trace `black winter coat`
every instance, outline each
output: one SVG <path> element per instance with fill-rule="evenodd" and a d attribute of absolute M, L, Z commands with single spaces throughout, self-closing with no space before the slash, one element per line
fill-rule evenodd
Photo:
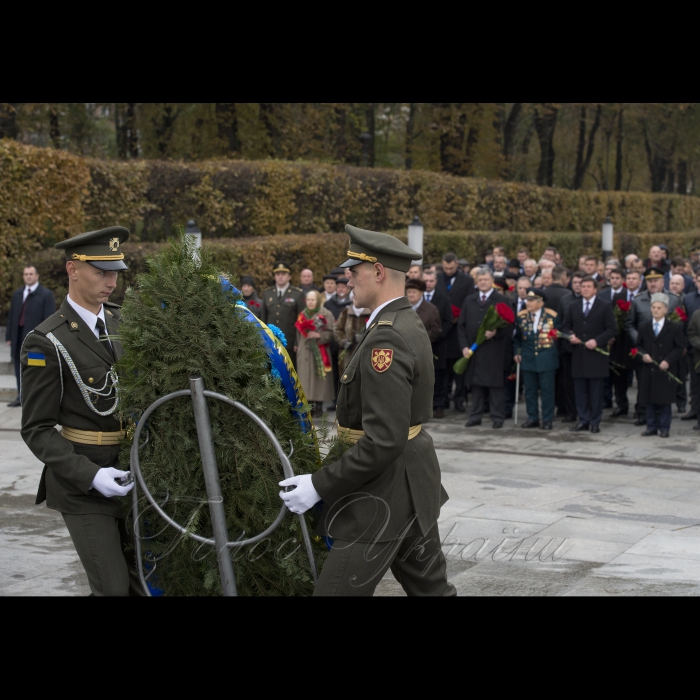
<path fill-rule="evenodd" d="M 639 328 L 637 362 L 641 363 L 641 368 L 639 388 L 639 399 L 640 405 L 653 404 L 670 404 L 675 403 L 678 384 L 656 365 L 652 363 L 643 363 L 642 354 L 648 354 L 658 363 L 665 361 L 669 363 L 668 372 L 679 377 L 679 362 L 682 356 L 685 345 L 682 324 L 666 320 L 657 338 L 653 333 L 653 321 L 643 321 Z"/>
<path fill-rule="evenodd" d="M 512 342 L 514 325 L 499 329 L 493 339 L 487 340 L 475 352 L 469 361 L 467 367 L 465 381 L 469 386 L 504 387 L 505 372 L 510 370 L 512 363 Z M 494 291 L 482 307 L 479 292 L 470 295 L 464 302 L 458 324 L 460 350 L 471 346 L 475 341 L 479 328 L 488 308 L 502 302 L 513 308 L 513 302 L 507 297 Z"/>
<path fill-rule="evenodd" d="M 10 350 L 12 358 L 18 357 L 23 341 L 27 334 L 52 315 L 56 310 L 56 305 L 53 293 L 43 285 L 39 284 L 36 290 L 28 295 L 26 302 L 24 325 L 21 332 L 19 326 L 19 321 L 23 304 L 24 286 L 13 293 L 6 331 L 6 341 L 11 341 Z"/>
<path fill-rule="evenodd" d="M 466 298 L 474 293 L 475 287 L 472 277 L 461 272 L 457 271 L 454 277 L 454 281 L 450 286 L 450 279 L 446 278 L 444 273 L 438 273 L 436 288 L 448 297 L 451 305 L 461 309 Z M 459 340 L 456 320 L 446 338 L 445 350 L 447 359 L 454 359 L 462 356 Z"/>
<path fill-rule="evenodd" d="M 587 340 L 595 339 L 599 348 L 608 352 L 608 341 L 616 336 L 616 325 L 612 305 L 600 299 L 596 299 L 589 311 L 588 318 L 584 314 L 584 305 L 585 299 L 581 298 L 568 306 L 562 328 L 562 332 L 569 334 L 574 333 L 582 342 L 576 345 L 571 344 L 572 352 L 572 377 L 589 379 L 598 378 L 606 378 L 609 374 L 609 357 L 595 350 L 590 350 L 584 346 Z"/>
<path fill-rule="evenodd" d="M 447 338 L 454 328 L 452 311 L 450 301 L 446 294 L 435 288 L 430 301 L 437 308 L 440 315 L 442 326 L 442 332 L 436 341 L 432 344 L 434 359 L 434 365 L 435 369 L 445 369 L 447 358 Z"/>

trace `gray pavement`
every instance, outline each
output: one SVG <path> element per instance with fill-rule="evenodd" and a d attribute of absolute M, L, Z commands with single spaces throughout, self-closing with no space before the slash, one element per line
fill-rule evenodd
<path fill-rule="evenodd" d="M 446 418 L 426 425 L 435 442 L 449 499 L 441 513 L 440 526 L 450 579 L 461 595 L 700 595 L 700 486 L 699 433 L 692 430 L 693 422 L 680 422 L 675 411 L 670 439 L 640 438 L 641 428 L 633 426 L 630 418 L 604 419 L 600 434 L 571 434 L 559 420 L 552 432 L 516 429 L 510 420 L 502 430 L 493 430 L 487 420 L 482 427 L 464 429 L 465 415 L 449 411 Z M 87 595 L 86 579 L 59 514 L 33 503 L 41 467 L 19 437 L 20 409 L 0 408 L 0 595 Z M 378 596 L 404 595 L 390 573 L 379 584 Z"/>

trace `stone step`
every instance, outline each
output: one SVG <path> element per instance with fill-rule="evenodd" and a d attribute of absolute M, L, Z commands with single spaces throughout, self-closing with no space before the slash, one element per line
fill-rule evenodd
<path fill-rule="evenodd" d="M 0 402 L 11 401 L 15 399 L 17 394 L 16 382 L 13 371 L 12 375 L 4 374 L 0 374 Z"/>
<path fill-rule="evenodd" d="M 0 362 L 0 375 L 14 375 L 14 367 L 12 362 Z"/>

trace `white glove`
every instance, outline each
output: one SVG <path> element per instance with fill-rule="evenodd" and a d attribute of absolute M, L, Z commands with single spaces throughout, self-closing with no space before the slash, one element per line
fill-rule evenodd
<path fill-rule="evenodd" d="M 289 492 L 281 491 L 280 496 L 289 510 L 293 513 L 300 514 L 305 512 L 321 500 L 321 497 L 314 488 L 311 474 L 298 475 L 280 482 L 279 485 L 285 487 L 296 486 L 295 489 Z"/>
<path fill-rule="evenodd" d="M 134 485 L 133 481 L 127 485 L 123 486 L 116 482 L 115 479 L 127 477 L 131 473 L 111 467 L 100 468 L 96 474 L 90 487 L 95 489 L 108 498 L 115 496 L 124 496 L 130 492 Z"/>

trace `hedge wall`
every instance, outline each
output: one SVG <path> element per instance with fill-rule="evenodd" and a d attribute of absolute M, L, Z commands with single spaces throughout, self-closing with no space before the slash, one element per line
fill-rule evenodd
<path fill-rule="evenodd" d="M 293 283 L 298 283 L 300 270 L 308 267 L 315 271 L 317 283 L 324 274 L 346 259 L 348 237 L 344 234 L 327 233 L 312 235 L 293 235 L 258 238 L 208 240 L 204 244 L 213 250 L 216 263 L 221 270 L 227 272 L 236 285 L 242 274 L 253 274 L 260 290 L 273 283 L 271 268 L 278 259 L 289 263 L 293 272 Z M 555 245 L 562 253 L 568 266 L 575 266 L 580 255 L 585 253 L 600 254 L 601 233 L 506 233 L 484 232 L 441 232 L 426 235 L 424 256 L 426 261 L 437 263 L 445 252 L 452 251 L 472 262 L 482 260 L 484 252 L 499 244 L 505 246 L 508 254 L 514 256 L 518 248 L 524 245 L 538 258 L 548 245 Z M 54 291 L 60 304 L 67 291 L 64 254 L 54 249 L 47 249 L 20 261 L 13 268 L 3 293 L 0 309 L 0 322 L 5 318 L 9 305 L 11 291 L 21 285 L 21 273 L 24 263 L 32 261 L 39 267 L 42 283 Z M 650 246 L 662 242 L 668 245 L 672 255 L 685 255 L 690 247 L 700 244 L 700 231 L 693 233 L 653 234 L 649 233 L 616 235 L 615 246 L 617 255 L 636 254 L 646 256 Z M 157 251 L 164 243 L 140 243 L 128 242 L 122 247 L 129 270 L 120 274 L 118 287 L 111 300 L 121 303 L 126 286 L 133 285 L 137 274 L 145 270 L 147 257 Z M 406 233 L 396 232 L 396 236 L 406 241 Z"/>

